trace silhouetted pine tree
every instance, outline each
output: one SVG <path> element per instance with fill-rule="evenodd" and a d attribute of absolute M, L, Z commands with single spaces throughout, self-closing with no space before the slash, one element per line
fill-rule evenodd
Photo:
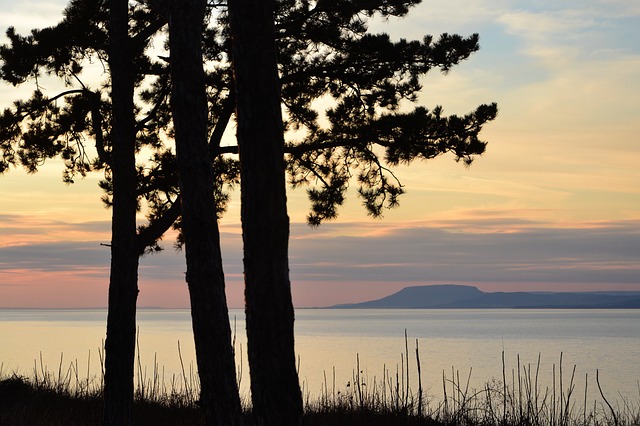
<path fill-rule="evenodd" d="M 241 179 L 241 213 L 244 256 L 246 319 L 253 411 L 259 425 L 301 425 L 303 407 L 295 360 L 294 343 L 294 312 L 291 295 L 288 259 L 289 219 L 287 215 L 283 125 L 274 26 L 274 1 L 256 0 L 229 0 L 229 9 L 232 56 L 237 102 L 237 138 L 239 150 Z"/>
<path fill-rule="evenodd" d="M 110 167 L 113 186 L 111 257 L 107 326 L 105 347 L 104 425 L 132 425 L 133 379 L 134 371 L 137 287 L 138 260 L 139 256 L 136 250 L 136 214 L 137 210 L 135 158 L 136 146 L 134 107 L 134 54 L 128 33 L 128 0 L 111 0 L 108 30 L 109 37 L 108 52 L 108 62 L 111 78 L 111 96 L 114 107 L 112 111 L 112 148 L 110 154 Z"/>
<path fill-rule="evenodd" d="M 241 407 L 235 373 L 235 362 L 232 346 L 219 235 L 213 187 L 212 168 L 207 145 L 207 130 L 208 120 L 205 78 L 201 43 L 206 0 L 171 1 L 169 13 L 169 31 L 171 58 L 172 106 L 182 209 L 182 232 L 185 249 L 187 266 L 186 279 L 189 287 L 192 319 L 201 392 L 201 403 L 205 411 L 206 423 L 212 425 L 239 425 L 241 421 Z"/>

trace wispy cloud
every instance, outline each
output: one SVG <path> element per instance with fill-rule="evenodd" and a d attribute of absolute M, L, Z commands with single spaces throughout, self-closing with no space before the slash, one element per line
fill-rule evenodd
<path fill-rule="evenodd" d="M 293 254 L 291 268 L 295 277 L 302 280 L 313 280 L 317 273 L 324 270 L 320 279 L 376 281 L 429 281 L 483 283 L 500 281 L 517 282 L 582 283 L 599 282 L 605 286 L 612 283 L 631 283 L 640 285 L 640 271 L 636 263 L 640 255 L 640 222 L 586 223 L 574 228 L 544 227 L 515 218 L 511 220 L 479 219 L 447 224 L 446 229 L 441 221 L 430 224 L 390 227 L 376 236 L 364 229 L 365 236 L 314 236 L 312 231 L 296 230 L 305 234 L 292 241 L 291 248 Z M 358 224 L 334 225 L 355 229 Z"/>
<path fill-rule="evenodd" d="M 54 218 L 45 217 L 37 215 L 0 214 L 0 247 L 15 246 L 45 242 L 62 241 L 97 241 L 108 242 L 110 239 L 111 225 L 109 221 L 89 221 L 75 222 Z"/>
<path fill-rule="evenodd" d="M 407 285 L 454 282 L 488 287 L 501 283 L 520 283 L 521 290 L 534 290 L 546 285 L 561 289 L 573 289 L 578 282 L 584 286 L 597 284 L 601 288 L 640 287 L 640 220 L 585 222 L 571 226 L 530 221 L 517 216 L 507 217 L 501 210 L 491 211 L 470 211 L 457 220 L 441 220 L 417 222 L 365 222 L 329 223 L 316 228 L 294 223 L 291 231 L 290 266 L 294 288 L 306 288 L 307 298 L 298 290 L 297 300 L 308 305 L 315 304 L 307 297 L 326 285 L 334 286 L 332 299 L 318 299 L 337 303 L 342 298 L 352 299 L 357 283 L 370 283 L 373 295 Z M 95 242 L 71 242 L 67 241 L 0 247 L 0 295 L 19 291 L 21 285 L 38 286 L 36 277 L 48 277 L 49 281 L 63 280 L 58 290 L 64 293 L 68 282 L 98 282 L 102 289 L 108 280 L 109 250 Z M 182 305 L 187 303 L 184 279 L 185 266 L 183 254 L 168 248 L 164 252 L 141 259 L 140 277 L 146 305 L 172 305 L 171 296 Z M 233 306 L 242 306 L 242 252 L 239 225 L 225 225 L 222 237 L 225 271 L 232 291 Z M 103 301 L 95 300 L 91 305 L 99 305 Z"/>
<path fill-rule="evenodd" d="M 67 242 L 31 244 L 4 247 L 0 247 L 0 268 L 4 270 L 10 270 L 14 269 L 40 271 L 50 271 L 71 270 L 80 271 L 89 268 L 108 265 L 110 253 L 108 247 L 100 247 L 97 242 Z"/>

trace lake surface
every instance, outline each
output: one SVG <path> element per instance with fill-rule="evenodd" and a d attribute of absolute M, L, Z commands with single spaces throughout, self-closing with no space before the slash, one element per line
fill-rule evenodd
<path fill-rule="evenodd" d="M 442 395 L 443 372 L 449 380 L 458 373 L 464 384 L 471 373 L 470 388 L 481 388 L 492 379 L 503 380 L 502 355 L 505 359 L 504 372 L 509 384 L 517 374 L 519 357 L 520 371 L 528 367 L 534 373 L 540 356 L 539 382 L 543 389 L 559 379 L 561 355 L 564 387 L 568 385 L 575 364 L 575 389 L 583 392 L 587 380 L 589 400 L 597 399 L 596 370 L 599 370 L 600 382 L 608 399 L 640 401 L 640 310 L 341 310 L 301 309 L 296 311 L 296 348 L 299 359 L 300 380 L 311 397 L 318 395 L 326 384 L 330 391 L 344 389 L 352 379 L 359 361 L 362 380 L 379 382 L 386 373 L 395 378 L 396 369 L 402 370 L 407 364 L 405 357 L 405 329 L 408 336 L 408 363 L 412 384 L 416 383 L 416 339 L 419 345 L 423 385 L 430 396 L 437 398 Z M 57 372 L 62 361 L 63 370 L 75 362 L 81 376 L 99 377 L 101 348 L 105 336 L 106 310 L 0 310 L 0 361 L 4 375 L 16 371 L 29 376 L 35 368 Z M 195 374 L 195 360 L 189 312 L 185 310 L 165 310 L 141 309 L 138 314 L 140 364 L 136 374 L 149 378 L 157 365 L 159 374 L 167 383 L 174 376 L 181 377 L 183 365 L 187 375 Z M 241 310 L 231 310 L 232 326 L 235 330 L 238 368 L 242 375 L 241 388 L 245 393 L 248 388 L 244 315 Z"/>

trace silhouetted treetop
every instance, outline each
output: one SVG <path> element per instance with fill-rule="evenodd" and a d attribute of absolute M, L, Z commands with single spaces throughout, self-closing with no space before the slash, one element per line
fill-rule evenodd
<path fill-rule="evenodd" d="M 319 1 L 281 0 L 276 2 L 276 37 L 286 135 L 285 152 L 289 179 L 292 187 L 306 186 L 312 207 L 307 220 L 314 225 L 336 217 L 350 185 L 354 183 L 369 215 L 380 216 L 386 208 L 396 207 L 404 186 L 393 172 L 393 167 L 450 153 L 467 165 L 484 152 L 486 143 L 479 136 L 484 124 L 496 118 L 496 104 L 479 105 L 463 116 L 445 115 L 441 106 L 416 105 L 425 77 L 433 68 L 445 73 L 479 49 L 479 35 L 462 36 L 457 34 L 427 35 L 419 40 L 392 40 L 388 34 L 372 34 L 367 27 L 371 18 L 404 17 L 419 0 L 323 0 Z M 9 43 L 0 47 L 0 78 L 11 84 L 35 84 L 31 98 L 17 101 L 0 115 L 0 174 L 12 166 L 23 166 L 32 173 L 48 158 L 58 157 L 65 161 L 64 180 L 68 182 L 93 170 L 105 170 L 104 201 L 109 204 L 112 191 L 109 172 L 111 111 L 109 73 L 87 73 L 88 68 L 102 66 L 108 36 L 105 0 L 72 0 L 59 24 L 21 36 L 11 28 L 7 31 Z M 153 229 L 160 229 L 170 222 L 179 227 L 179 209 L 173 207 L 179 196 L 174 158 L 169 65 L 171 60 L 166 39 L 166 1 L 160 0 L 131 3 L 129 29 L 135 66 L 139 204 Z M 224 211 L 230 189 L 238 185 L 237 145 L 222 137 L 234 120 L 235 102 L 229 58 L 229 32 L 225 1 L 208 2 L 207 25 L 202 38 L 208 101 L 210 154 L 215 173 L 215 190 L 220 214 Z M 52 95 L 39 82 L 45 76 L 58 78 L 65 87 Z M 153 233 L 154 238 L 140 239 L 154 247 L 159 233 Z"/>
<path fill-rule="evenodd" d="M 404 187 L 390 169 L 401 163 L 409 163 L 416 159 L 430 159 L 448 152 L 469 166 L 474 157 L 484 152 L 486 143 L 478 138 L 484 124 L 497 116 L 496 104 L 481 105 L 465 116 L 444 116 L 442 107 L 434 107 L 431 111 L 422 106 L 413 106 L 422 87 L 422 78 L 433 68 L 446 72 L 479 49 L 479 37 L 476 33 L 468 37 L 444 33 L 437 39 L 429 35 L 420 40 L 392 41 L 388 34 L 372 34 L 368 32 L 367 19 L 377 14 L 383 16 L 404 16 L 417 1 L 349 2 L 345 1 L 293 2 L 279 2 L 278 32 L 283 103 L 286 107 L 289 135 L 286 148 L 290 180 L 293 186 L 311 185 L 308 191 L 312 206 L 308 219 L 313 226 L 337 216 L 338 208 L 344 201 L 348 187 L 355 180 L 358 192 L 368 213 L 373 216 L 381 216 L 383 209 L 396 207 Z"/>

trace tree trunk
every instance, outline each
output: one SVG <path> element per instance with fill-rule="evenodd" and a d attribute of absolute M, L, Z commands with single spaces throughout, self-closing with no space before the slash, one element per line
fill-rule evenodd
<path fill-rule="evenodd" d="M 294 346 L 294 315 L 290 287 L 288 261 L 289 220 L 287 215 L 285 177 L 283 154 L 284 144 L 273 15 L 275 1 L 257 0 L 229 0 L 229 8 L 232 39 L 232 53 L 236 88 L 238 129 L 237 133 L 241 166 L 241 210 L 244 250 L 246 317 L 253 409 L 259 424 L 272 425 L 297 425 L 301 423 L 302 401 L 296 368 Z"/>
<path fill-rule="evenodd" d="M 172 1 L 169 20 L 172 82 L 172 104 L 182 207 L 182 232 L 184 237 L 187 267 L 186 279 L 189 287 L 193 327 L 199 376 L 201 387 L 201 402 L 204 409 L 207 424 L 240 425 L 241 408 L 235 373 L 235 367 L 220 248 L 220 239 L 213 193 L 212 169 L 207 147 L 207 107 L 201 47 L 205 6 L 205 0 Z"/>
<path fill-rule="evenodd" d="M 132 424 L 133 383 L 136 327 L 137 274 L 139 255 L 136 249 L 136 207 L 135 131 L 133 99 L 134 87 L 132 58 L 128 48 L 128 0 L 110 0 L 110 46 L 109 63 L 112 82 L 113 123 L 112 132 L 113 141 L 112 154 L 113 203 L 112 216 L 111 267 L 108 302 L 107 333 L 105 347 L 104 424 L 122 426 Z"/>

